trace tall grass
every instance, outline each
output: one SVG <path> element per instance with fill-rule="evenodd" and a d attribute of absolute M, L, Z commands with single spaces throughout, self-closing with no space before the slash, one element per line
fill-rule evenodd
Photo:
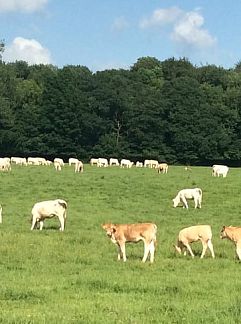
<path fill-rule="evenodd" d="M 100 168 L 85 166 L 84 174 L 74 174 L 73 167 L 65 166 L 61 172 L 57 172 L 51 167 L 23 167 L 13 166 L 11 173 L 0 173 L 0 183 L 1 187 L 0 202 L 3 207 L 3 223 L 0 227 L 0 323 L 240 323 L 241 313 L 240 276 L 241 266 L 235 256 L 235 249 L 231 242 L 220 240 L 219 233 L 222 225 L 241 225 L 241 205 L 240 194 L 241 172 L 239 168 L 231 170 L 226 179 L 211 177 L 211 168 L 193 166 L 192 171 L 184 171 L 183 167 L 170 167 L 168 175 L 158 174 L 154 169 L 140 169 Z M 146 263 L 142 265 L 143 243 L 127 245 L 127 263 L 118 262 L 116 247 L 110 242 L 101 228 L 101 224 L 109 221 L 117 223 L 128 223 L 146 221 L 156 222 L 158 229 L 158 244 L 154 264 Z M 197 224 L 211 224 L 213 232 L 213 241 L 216 259 L 212 259 L 209 253 L 200 261 L 201 248 L 200 242 L 191 245 L 196 256 L 194 260 L 189 257 L 176 255 L 172 246 L 181 228 Z M 66 230 L 62 233 L 58 231 L 59 224 L 57 219 L 46 220 L 43 231 L 30 231 L 30 211 L 35 202 L 63 197 L 68 203 Z M 172 199 L 181 188 L 201 187 L 203 191 L 203 200 L 202 209 L 194 210 L 192 201 L 189 210 L 172 207 Z"/>

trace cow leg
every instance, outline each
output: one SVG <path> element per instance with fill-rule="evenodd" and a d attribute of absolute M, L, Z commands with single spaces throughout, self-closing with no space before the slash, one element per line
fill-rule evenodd
<path fill-rule="evenodd" d="M 123 255 L 120 247 L 118 244 L 118 261 L 120 261 L 123 257 Z"/>
<path fill-rule="evenodd" d="M 153 242 L 152 240 L 149 247 L 150 253 L 150 262 L 153 263 L 154 261 L 155 246 L 154 240 Z"/>
<path fill-rule="evenodd" d="M 119 244 L 120 248 L 120 252 L 122 255 L 124 263 L 125 261 L 126 263 L 127 258 L 126 257 L 125 247 L 125 243 L 121 243 Z"/>
<path fill-rule="evenodd" d="M 63 215 L 58 215 L 58 216 L 60 223 L 60 231 L 64 231 L 64 228 L 65 220 Z"/>
<path fill-rule="evenodd" d="M 187 242 L 185 245 L 189 252 L 192 257 L 193 259 L 194 257 L 194 255 L 192 250 L 189 244 Z"/>
<path fill-rule="evenodd" d="M 196 209 L 198 205 L 198 201 L 195 197 L 194 199 L 194 203 L 195 207 L 194 205 L 195 209 Z"/>
<path fill-rule="evenodd" d="M 43 223 L 44 223 L 42 219 L 40 222 L 39 220 L 40 226 L 40 230 L 44 229 L 43 228 Z"/>
<path fill-rule="evenodd" d="M 201 198 L 199 198 L 198 201 L 199 208 L 201 209 Z"/>
<path fill-rule="evenodd" d="M 207 242 L 202 242 L 203 248 L 202 253 L 200 258 L 203 258 L 206 252 L 208 246 Z"/>
<path fill-rule="evenodd" d="M 188 208 L 188 206 L 187 201 L 185 197 L 183 197 L 182 200 L 183 204 L 183 208 L 189 209 Z"/>
<path fill-rule="evenodd" d="M 239 242 L 236 246 L 236 252 L 239 259 L 240 261 L 241 259 L 241 245 Z"/>
<path fill-rule="evenodd" d="M 150 247 L 151 243 L 149 242 L 145 242 L 144 240 L 144 255 L 142 261 L 143 263 L 147 261 L 146 260 L 150 251 Z"/>
<path fill-rule="evenodd" d="M 212 258 L 215 258 L 215 256 L 212 242 L 210 241 L 212 240 L 208 240 L 207 244 L 212 256 Z"/>
<path fill-rule="evenodd" d="M 31 230 L 33 230 L 35 226 L 37 220 L 35 216 L 32 216 L 32 223 Z"/>

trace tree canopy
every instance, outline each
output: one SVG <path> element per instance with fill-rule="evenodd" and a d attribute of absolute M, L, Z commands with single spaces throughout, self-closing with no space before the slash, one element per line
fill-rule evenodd
<path fill-rule="evenodd" d="M 57 155 L 64 158 L 71 156 L 87 161 L 94 156 L 129 158 L 135 161 L 151 158 L 172 163 L 204 164 L 208 162 L 227 161 L 234 164 L 241 160 L 241 81 L 240 62 L 232 69 L 226 69 L 212 65 L 197 67 L 193 65 L 185 58 L 171 58 L 162 62 L 153 57 L 142 57 L 129 69 L 116 69 L 92 72 L 85 66 L 65 66 L 61 69 L 51 65 L 35 65 L 29 66 L 26 62 L 4 63 L 1 58 L 4 48 L 3 40 L 0 45 L 0 156 L 20 155 L 24 156 L 37 155 L 51 158 Z"/>

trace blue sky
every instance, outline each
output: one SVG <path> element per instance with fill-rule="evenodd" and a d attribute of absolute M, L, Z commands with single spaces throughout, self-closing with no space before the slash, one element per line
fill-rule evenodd
<path fill-rule="evenodd" d="M 140 57 L 151 56 L 162 61 L 171 57 L 179 58 L 185 56 L 195 65 L 213 64 L 227 68 L 233 68 L 241 59 L 241 0 L 175 0 L 34 0 L 0 0 L 0 38 L 5 40 L 6 49 L 3 55 L 3 61 L 27 60 L 29 64 L 42 63 L 46 64 L 50 63 L 60 67 L 71 64 L 87 66 L 92 71 L 102 70 L 112 68 L 130 68 Z"/>

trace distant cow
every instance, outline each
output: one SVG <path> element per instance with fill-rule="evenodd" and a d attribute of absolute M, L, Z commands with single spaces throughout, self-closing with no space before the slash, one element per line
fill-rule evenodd
<path fill-rule="evenodd" d="M 97 167 L 108 167 L 108 160 L 105 158 L 98 158 Z"/>
<path fill-rule="evenodd" d="M 197 226 L 193 226 L 182 229 L 179 233 L 177 243 L 175 246 L 176 251 L 181 254 L 183 252 L 185 256 L 187 252 L 187 249 L 194 259 L 194 255 L 190 245 L 192 242 L 201 241 L 203 249 L 202 250 L 201 258 L 203 258 L 206 252 L 206 251 L 208 247 L 210 251 L 213 258 L 215 258 L 215 256 L 212 243 L 212 235 L 211 226 L 209 225 L 195 225 Z"/>
<path fill-rule="evenodd" d="M 76 164 L 78 161 L 78 159 L 76 158 L 69 158 L 68 162 L 70 167 L 72 164 Z"/>
<path fill-rule="evenodd" d="M 157 168 L 159 163 L 157 160 L 145 160 L 144 163 L 144 167 L 155 168 Z"/>
<path fill-rule="evenodd" d="M 75 173 L 79 172 L 83 172 L 83 166 L 84 168 L 82 161 L 77 160 L 79 161 L 75 163 Z"/>
<path fill-rule="evenodd" d="M 64 162 L 63 159 L 59 158 L 55 158 L 54 161 L 55 162 L 57 162 L 61 165 L 59 166 L 64 166 Z"/>
<path fill-rule="evenodd" d="M 96 165 L 98 165 L 98 159 L 96 158 L 91 158 L 90 163 L 91 166 Z"/>
<path fill-rule="evenodd" d="M 6 158 L 0 158 L 0 171 L 11 171 L 11 165 L 8 159 Z"/>
<path fill-rule="evenodd" d="M 121 168 L 131 168 L 133 166 L 134 162 L 129 161 L 131 160 L 126 159 L 122 159 L 120 165 Z"/>
<path fill-rule="evenodd" d="M 118 246 L 118 259 L 119 261 L 122 257 L 124 262 L 126 262 L 126 258 L 125 243 L 131 242 L 135 243 L 140 241 L 144 241 L 144 254 L 142 262 L 145 262 L 150 253 L 150 262 L 154 262 L 155 245 L 156 241 L 157 226 L 153 223 L 148 223 L 126 224 L 109 224 L 103 224 L 102 227 L 106 232 L 107 236 L 111 239 L 112 242 Z"/>
<path fill-rule="evenodd" d="M 199 207 L 200 208 L 201 208 L 202 198 L 202 190 L 199 188 L 195 188 L 193 189 L 184 189 L 179 191 L 177 195 L 173 200 L 173 206 L 176 207 L 177 207 L 179 203 L 181 203 L 183 204 L 183 208 L 188 208 L 187 199 L 192 199 L 194 200 L 195 208 Z"/>
<path fill-rule="evenodd" d="M 54 163 L 54 167 L 56 171 L 61 171 L 62 167 L 61 169 L 61 163 L 59 161 L 55 160 Z"/>
<path fill-rule="evenodd" d="M 136 163 L 136 167 L 143 167 L 143 162 L 137 161 Z"/>
<path fill-rule="evenodd" d="M 212 168 L 212 176 L 218 176 L 216 177 L 223 176 L 224 179 L 226 177 L 229 170 L 228 166 L 224 165 L 213 165 Z"/>
<path fill-rule="evenodd" d="M 118 159 L 114 158 L 110 158 L 109 163 L 110 166 L 119 166 L 119 162 Z"/>
<path fill-rule="evenodd" d="M 159 163 L 157 167 L 158 173 L 162 173 L 161 172 L 164 174 L 168 172 L 168 164 L 166 163 L 160 163 L 160 165 Z"/>
<path fill-rule="evenodd" d="M 31 229 L 32 231 L 39 222 L 40 226 L 41 231 L 43 227 L 43 223 L 46 218 L 51 218 L 55 216 L 57 216 L 59 220 L 60 224 L 60 231 L 64 231 L 66 220 L 66 213 L 67 205 L 66 201 L 65 201 L 61 199 L 55 199 L 57 200 L 52 200 L 39 202 L 34 205 L 32 209 L 32 224 Z"/>
<path fill-rule="evenodd" d="M 228 239 L 232 241 L 233 241 L 236 246 L 236 252 L 239 259 L 240 261 L 241 259 L 241 227 L 225 226 L 223 226 L 223 227 L 220 234 L 220 238 L 223 239 L 227 238 Z"/>

